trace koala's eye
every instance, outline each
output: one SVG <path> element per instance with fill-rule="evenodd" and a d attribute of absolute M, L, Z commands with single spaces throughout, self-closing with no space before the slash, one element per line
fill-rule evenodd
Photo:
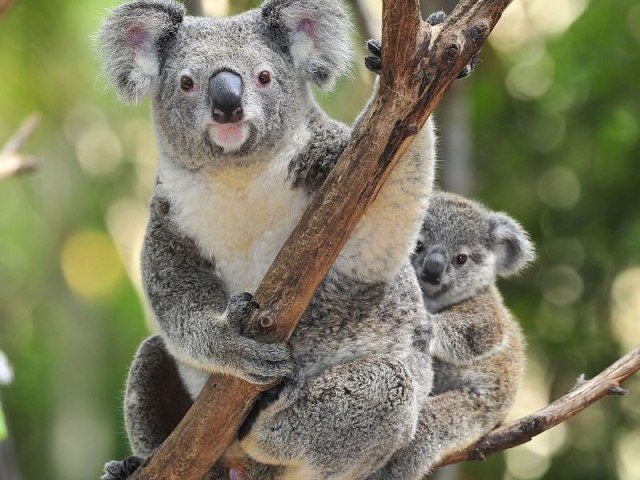
<path fill-rule="evenodd" d="M 424 251 L 424 244 L 420 241 L 418 241 L 416 245 L 415 252 L 416 253 L 420 253 Z"/>
<path fill-rule="evenodd" d="M 469 257 L 465 254 L 460 254 L 456 256 L 456 263 L 460 265 L 465 264 L 468 258 Z"/>
<path fill-rule="evenodd" d="M 183 91 L 187 92 L 192 90 L 194 87 L 194 82 L 192 78 L 187 75 L 182 75 L 180 79 L 180 87 Z"/>
<path fill-rule="evenodd" d="M 265 70 L 266 71 L 261 71 L 258 75 L 258 82 L 262 85 L 268 85 L 271 81 L 271 76 L 270 72 Z"/>

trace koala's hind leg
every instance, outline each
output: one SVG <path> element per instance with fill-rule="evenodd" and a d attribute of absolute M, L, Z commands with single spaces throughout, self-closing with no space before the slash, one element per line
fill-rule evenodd
<path fill-rule="evenodd" d="M 126 458 L 122 461 L 111 461 L 105 467 L 104 480 L 126 480 L 168 436 L 186 413 L 192 402 L 179 376 L 175 361 L 169 354 L 160 336 L 154 336 L 145 340 L 139 348 L 129 373 L 125 398 L 125 421 L 130 442 L 136 456 Z"/>
<path fill-rule="evenodd" d="M 368 480 L 418 480 L 430 472 L 431 468 L 448 453 L 465 447 L 478 439 L 503 420 L 505 413 L 504 409 L 493 410 L 487 407 L 484 393 L 471 388 L 453 390 L 428 398 L 421 411 L 416 434 L 410 444 L 397 451 L 384 467 L 368 478 Z"/>
<path fill-rule="evenodd" d="M 170 434 L 191 406 L 192 401 L 179 375 L 175 361 L 168 352 L 160 336 L 154 336 L 145 340 L 139 348 L 129 373 L 125 397 L 125 420 L 127 432 L 133 449 L 136 454 L 145 457 L 149 456 Z"/>
<path fill-rule="evenodd" d="M 387 461 L 400 445 L 406 444 L 412 436 L 416 426 L 418 412 L 412 376 L 403 362 L 387 357 L 371 357 L 331 367 L 317 377 L 290 381 L 281 389 L 274 402 L 261 410 L 247 431 L 242 431 L 240 445 L 252 457 L 261 463 L 287 465 L 285 478 L 344 479 L 355 480 L 364 479 Z"/>

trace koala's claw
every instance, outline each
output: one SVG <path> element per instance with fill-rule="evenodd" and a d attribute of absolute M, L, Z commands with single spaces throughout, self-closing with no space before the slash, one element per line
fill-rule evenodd
<path fill-rule="evenodd" d="M 252 300 L 253 298 L 251 294 L 246 292 L 231 295 L 229 300 L 226 315 L 229 322 L 237 331 L 241 333 L 244 331 L 246 323 L 254 312 L 260 308 L 258 304 Z"/>
<path fill-rule="evenodd" d="M 441 24 L 446 19 L 446 15 L 444 11 L 438 11 L 430 14 L 426 19 L 427 23 L 433 26 Z"/>
<path fill-rule="evenodd" d="M 471 62 L 464 67 L 462 71 L 458 74 L 457 79 L 465 78 L 466 77 L 470 75 L 477 65 L 481 63 L 481 59 L 479 55 L 479 54 L 472 58 Z"/>
<path fill-rule="evenodd" d="M 367 48 L 372 55 L 365 57 L 365 65 L 367 69 L 376 74 L 380 74 L 382 67 L 382 49 L 380 41 L 373 39 L 369 39 L 366 43 Z M 477 54 L 465 68 L 458 74 L 457 79 L 465 78 L 470 75 L 475 68 L 481 61 L 481 60 Z M 443 23 L 446 18 L 446 13 L 440 10 L 429 15 L 426 20 L 432 27 Z"/>
<path fill-rule="evenodd" d="M 376 74 L 380 74 L 382 65 L 382 59 L 381 44 L 379 40 L 373 39 L 369 39 L 366 43 L 367 48 L 372 55 L 365 58 L 365 64 L 366 68 Z"/>
<path fill-rule="evenodd" d="M 109 461 L 104 467 L 104 475 L 100 477 L 100 480 L 126 480 L 140 467 L 145 464 L 145 459 L 137 456 L 130 456 L 121 461 Z"/>

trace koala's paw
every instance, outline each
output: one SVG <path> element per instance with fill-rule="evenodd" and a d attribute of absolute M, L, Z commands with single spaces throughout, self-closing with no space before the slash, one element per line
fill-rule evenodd
<path fill-rule="evenodd" d="M 143 458 L 135 456 L 130 456 L 121 461 L 109 461 L 104 467 L 104 475 L 100 477 L 100 480 L 127 480 L 138 468 L 144 464 L 146 460 Z"/>
<path fill-rule="evenodd" d="M 255 311 L 259 309 L 259 305 L 252 300 L 251 293 L 241 293 L 232 296 L 229 301 L 226 313 L 226 318 L 232 330 L 232 337 L 225 342 L 225 349 L 223 353 L 223 362 L 235 375 L 255 384 L 267 384 L 276 383 L 286 377 L 293 375 L 296 368 L 290 346 L 284 343 L 261 343 L 243 335 L 246 323 Z"/>
<path fill-rule="evenodd" d="M 253 297 L 250 293 L 245 292 L 232 295 L 228 302 L 226 313 L 227 320 L 231 327 L 240 333 L 244 332 L 247 323 L 255 311 L 259 310 L 259 305 L 253 301 Z"/>
<path fill-rule="evenodd" d="M 443 23 L 446 18 L 446 16 L 445 12 L 441 11 L 431 13 L 426 20 L 429 25 L 434 26 L 438 25 L 442 23 Z"/>
<path fill-rule="evenodd" d="M 376 74 L 380 74 L 382 67 L 382 50 L 380 41 L 373 39 L 367 40 L 367 48 L 372 55 L 365 57 L 365 67 Z M 465 68 L 458 74 L 458 79 L 469 76 L 481 60 L 477 54 Z M 426 21 L 432 26 L 440 25 L 446 19 L 446 15 L 442 10 L 429 15 Z"/>
<path fill-rule="evenodd" d="M 366 68 L 376 74 L 380 74 L 382 66 L 382 59 L 381 44 L 379 40 L 373 39 L 369 39 L 366 43 L 367 48 L 372 55 L 365 57 L 365 64 Z"/>

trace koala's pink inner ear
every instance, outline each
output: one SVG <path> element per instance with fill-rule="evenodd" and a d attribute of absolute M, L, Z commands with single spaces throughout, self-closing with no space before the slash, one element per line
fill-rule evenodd
<path fill-rule="evenodd" d="M 130 48 L 134 50 L 140 49 L 147 40 L 149 36 L 148 31 L 139 25 L 133 25 L 127 32 L 125 38 L 125 44 Z"/>
<path fill-rule="evenodd" d="M 308 18 L 304 18 L 299 21 L 297 31 L 302 32 L 312 38 L 315 38 L 316 34 L 316 23 L 312 20 Z"/>

